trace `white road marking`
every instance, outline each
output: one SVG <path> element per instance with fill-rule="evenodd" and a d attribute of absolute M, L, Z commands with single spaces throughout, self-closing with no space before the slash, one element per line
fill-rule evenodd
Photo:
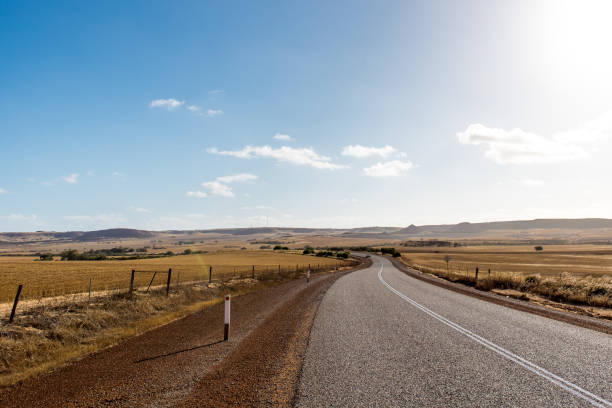
<path fill-rule="evenodd" d="M 413 300 L 388 284 L 382 277 L 383 266 L 382 263 L 378 275 L 379 280 L 391 291 L 415 307 L 427 314 L 484 346 L 490 350 L 495 352 L 534 373 L 539 376 L 544 378 L 574 395 L 588 402 L 596 407 L 603 408 L 608 408 L 612 407 L 612 402 L 606 400 L 574 384 L 519 356 L 474 333 L 442 316 Z"/>

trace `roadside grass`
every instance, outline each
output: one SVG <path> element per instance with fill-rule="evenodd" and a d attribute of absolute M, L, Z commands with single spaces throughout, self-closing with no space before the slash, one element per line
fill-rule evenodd
<path fill-rule="evenodd" d="M 226 278 L 233 276 L 250 276 L 254 265 L 256 275 L 278 270 L 279 264 L 282 271 L 290 271 L 299 268 L 303 270 L 310 264 L 313 268 L 318 265 L 322 268 L 345 265 L 347 263 L 337 259 L 315 257 L 276 251 L 224 251 L 222 252 L 172 256 L 163 258 L 132 260 L 79 261 L 40 261 L 35 257 L 0 257 L 0 302 L 12 302 L 18 284 L 24 284 L 21 299 L 28 300 L 46 298 L 78 293 L 88 293 L 91 278 L 92 292 L 106 292 L 129 287 L 131 269 L 150 272 L 136 274 L 134 287 L 145 287 L 151 282 L 151 286 L 164 285 L 168 276 L 164 273 L 158 273 L 152 281 L 154 271 L 165 272 L 172 267 L 172 278 L 171 285 L 181 282 L 208 281 L 209 267 L 213 267 L 213 279 Z"/>
<path fill-rule="evenodd" d="M 558 250 L 552 254 L 521 252 L 516 249 L 511 253 L 501 253 L 497 247 L 480 247 L 479 250 L 449 252 L 439 251 L 403 253 L 402 262 L 414 268 L 452 281 L 469 285 L 484 290 L 507 289 L 534 294 L 558 302 L 599 307 L 612 308 L 612 257 L 609 253 L 581 251 L 574 245 L 567 251 Z M 479 270 L 478 281 L 474 273 L 477 267 Z M 451 258 L 447 265 L 445 258 L 448 254 Z"/>

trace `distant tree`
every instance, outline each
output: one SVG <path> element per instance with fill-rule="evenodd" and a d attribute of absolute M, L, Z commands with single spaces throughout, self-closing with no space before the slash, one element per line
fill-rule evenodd
<path fill-rule="evenodd" d="M 190 249 L 186 249 L 182 252 L 186 255 L 192 254 L 193 251 Z"/>
<path fill-rule="evenodd" d="M 47 254 L 40 254 L 40 260 L 43 261 L 52 261 L 54 258 L 53 254 L 45 253 Z"/>
<path fill-rule="evenodd" d="M 543 247 L 541 246 L 536 246 L 534 247 L 535 251 L 542 251 L 543 249 Z"/>
<path fill-rule="evenodd" d="M 173 256 L 174 254 L 174 252 L 172 251 L 168 251 L 164 254 L 167 256 Z"/>
<path fill-rule="evenodd" d="M 76 260 L 79 258 L 79 254 L 77 250 L 69 249 L 67 249 L 60 254 L 61 260 L 66 260 L 70 261 L 72 260 Z"/>
<path fill-rule="evenodd" d="M 310 247 L 311 246 L 306 246 L 304 250 L 303 249 L 303 254 L 307 255 L 310 254 L 314 254 L 315 252 L 314 248 Z"/>

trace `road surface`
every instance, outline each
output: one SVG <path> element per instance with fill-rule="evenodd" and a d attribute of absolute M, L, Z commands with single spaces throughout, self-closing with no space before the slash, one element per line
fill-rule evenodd
<path fill-rule="evenodd" d="M 409 406 L 422 407 L 612 407 L 612 336 L 599 332 L 501 306 L 460 294 L 414 279 L 399 271 L 386 258 L 374 257 L 371 268 L 349 274 L 337 281 L 328 291 L 318 309 L 306 354 L 295 403 L 299 407 Z"/>

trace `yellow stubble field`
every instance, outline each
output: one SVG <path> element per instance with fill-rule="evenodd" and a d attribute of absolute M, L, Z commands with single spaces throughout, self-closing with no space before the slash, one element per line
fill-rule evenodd
<path fill-rule="evenodd" d="M 132 269 L 139 271 L 135 275 L 135 287 L 147 286 L 155 275 L 152 286 L 166 284 L 168 269 L 172 269 L 171 283 L 208 280 L 211 265 L 213 272 L 213 279 L 224 279 L 234 276 L 250 277 L 254 266 L 256 274 L 278 272 L 280 266 L 281 272 L 307 269 L 310 264 L 312 268 L 328 269 L 344 265 L 347 261 L 303 255 L 294 252 L 260 251 L 243 251 L 238 250 L 202 254 L 182 255 L 161 258 L 130 260 L 80 261 L 41 261 L 36 257 L 0 257 L 0 303 L 10 302 L 14 297 L 18 284 L 23 284 L 21 299 L 35 299 L 88 292 L 90 283 L 93 292 L 128 289 Z"/>

